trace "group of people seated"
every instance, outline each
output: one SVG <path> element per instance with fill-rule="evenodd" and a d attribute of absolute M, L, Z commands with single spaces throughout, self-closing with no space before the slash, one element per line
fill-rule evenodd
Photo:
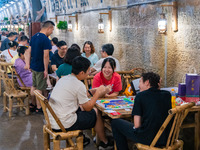
<path fill-rule="evenodd" d="M 122 88 L 120 75 L 115 72 L 116 66 L 114 59 L 110 58 L 104 59 L 99 73 L 95 75 L 92 88 L 88 92 L 82 80 L 86 79 L 90 72 L 90 66 L 91 64 L 89 60 L 80 56 L 76 56 L 72 62 L 72 70 L 70 74 L 59 79 L 52 92 L 49 101 L 50 105 L 66 129 L 67 131 L 78 130 L 84 130 L 94 128 L 100 140 L 99 149 L 104 149 L 113 148 L 113 143 L 111 139 L 106 138 L 102 117 L 100 111 L 94 107 L 97 100 L 103 97 L 116 97 Z M 140 93 L 136 96 L 134 106 L 132 112 L 134 123 L 120 119 L 114 119 L 111 121 L 112 131 L 118 150 L 128 150 L 127 138 L 135 142 L 139 142 L 145 144 L 150 144 L 164 121 L 168 114 L 168 110 L 171 109 L 171 95 L 169 92 L 160 90 L 160 76 L 152 72 L 142 74 L 139 85 Z M 168 128 L 162 135 L 158 143 L 158 146 L 162 146 L 166 144 L 167 139 L 169 132 Z M 61 131 L 56 122 L 51 115 L 49 115 L 51 124 L 54 131 Z M 87 96 L 92 95 L 90 99 Z"/>
<path fill-rule="evenodd" d="M 69 49 L 65 41 L 60 41 L 56 38 L 53 38 L 50 43 L 48 36 L 52 34 L 54 25 L 52 21 L 47 21 L 43 26 L 40 32 L 34 35 L 31 40 L 29 48 L 27 46 L 29 42 L 27 37 L 21 36 L 19 43 L 11 40 L 9 43 L 9 48 L 1 53 L 6 57 L 6 62 L 11 62 L 15 57 L 14 64 L 17 72 L 20 76 L 27 87 L 31 87 L 32 100 L 30 106 L 31 111 L 35 111 L 37 113 L 42 113 L 41 105 L 34 98 L 33 91 L 36 89 L 42 92 L 46 88 L 47 68 L 50 59 L 51 63 L 51 70 L 57 74 L 57 82 L 50 95 L 49 100 L 50 105 L 66 129 L 67 131 L 78 130 L 82 130 L 94 128 L 100 140 L 98 147 L 100 149 L 104 149 L 113 148 L 113 144 L 112 140 L 106 137 L 102 116 L 99 110 L 94 107 L 98 99 L 103 97 L 108 98 L 117 97 L 122 89 L 122 84 L 120 75 L 115 71 L 120 71 L 120 65 L 118 60 L 112 56 L 114 51 L 114 46 L 111 44 L 106 44 L 101 47 L 101 59 L 98 58 L 93 43 L 89 41 L 87 41 L 83 44 L 82 55 L 80 47 L 76 44 L 72 44 Z M 171 109 L 171 95 L 169 92 L 160 90 L 160 79 L 159 75 L 152 72 L 141 74 L 140 84 L 139 82 L 140 93 L 136 95 L 132 112 L 134 123 L 129 122 L 122 119 L 114 119 L 111 121 L 112 131 L 118 150 L 128 150 L 127 138 L 135 142 L 139 142 L 145 144 L 150 144 L 168 114 L 168 110 Z M 94 77 L 91 89 L 87 90 L 83 82 L 89 75 L 93 75 Z M 53 117 L 49 114 L 50 123 L 54 131 L 61 131 Z M 170 130 L 166 130 L 157 144 L 161 146 L 166 143 L 168 132 Z M 21 85 L 20 81 L 17 82 Z"/>

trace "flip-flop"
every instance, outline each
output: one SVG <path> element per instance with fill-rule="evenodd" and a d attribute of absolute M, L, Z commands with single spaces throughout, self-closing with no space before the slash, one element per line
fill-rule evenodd
<path fill-rule="evenodd" d="M 35 111 L 36 113 L 37 114 L 43 114 L 43 112 L 42 108 L 38 109 L 37 107 Z"/>

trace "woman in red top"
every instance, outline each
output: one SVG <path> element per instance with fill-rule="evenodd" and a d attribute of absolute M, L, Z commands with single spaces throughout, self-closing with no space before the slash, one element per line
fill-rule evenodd
<path fill-rule="evenodd" d="M 122 89 L 121 76 L 117 73 L 114 71 L 116 67 L 115 59 L 107 57 L 109 58 L 105 58 L 102 64 L 101 71 L 102 72 L 97 73 L 94 77 L 93 84 L 92 88 L 95 88 L 100 86 L 101 85 L 108 86 L 108 85 L 112 86 L 112 88 L 111 92 L 105 95 L 105 97 L 114 97 L 118 96 L 119 93 Z"/>

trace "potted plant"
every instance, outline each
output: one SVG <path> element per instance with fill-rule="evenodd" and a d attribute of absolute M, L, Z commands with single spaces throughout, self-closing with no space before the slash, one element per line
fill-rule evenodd
<path fill-rule="evenodd" d="M 4 17 L 4 21 L 8 21 L 8 17 Z"/>
<path fill-rule="evenodd" d="M 2 28 L 1 31 L 8 31 L 7 28 Z"/>
<path fill-rule="evenodd" d="M 57 23 L 57 28 L 63 30 L 67 30 L 68 26 L 67 21 L 59 21 L 58 25 Z"/>
<path fill-rule="evenodd" d="M 24 30 L 21 28 L 17 29 L 19 30 L 19 32 Z"/>

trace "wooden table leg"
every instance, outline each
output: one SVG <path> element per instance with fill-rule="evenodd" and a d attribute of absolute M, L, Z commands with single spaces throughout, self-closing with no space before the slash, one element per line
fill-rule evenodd
<path fill-rule="evenodd" d="M 199 119 L 200 121 L 199 117 L 200 119 L 200 113 L 198 110 L 195 114 L 195 140 L 194 138 L 195 144 L 195 150 L 198 150 L 199 148 L 199 143 L 200 137 L 199 139 L 200 135 L 200 124 Z"/>

